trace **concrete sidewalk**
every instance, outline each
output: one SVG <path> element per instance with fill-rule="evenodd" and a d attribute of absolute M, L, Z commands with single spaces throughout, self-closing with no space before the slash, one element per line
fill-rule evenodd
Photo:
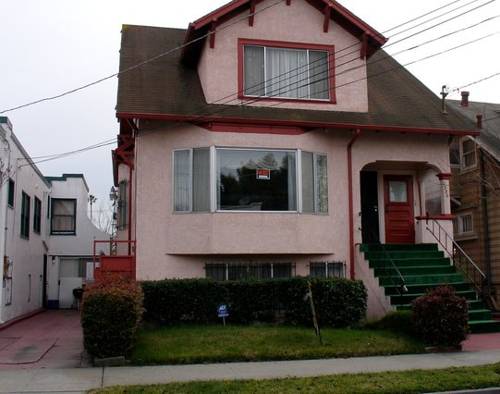
<path fill-rule="evenodd" d="M 90 389 L 115 385 L 150 384 L 193 381 L 198 380 L 244 379 L 262 379 L 296 377 L 307 377 L 348 373 L 395 371 L 418 369 L 429 369 L 481 365 L 500 362 L 500 350 L 490 351 L 389 356 L 335 359 L 270 362 L 235 363 L 167 366 L 96 368 L 46 369 L 6 370 L 0 372 L 0 393 L 49 393 L 82 393 Z"/>

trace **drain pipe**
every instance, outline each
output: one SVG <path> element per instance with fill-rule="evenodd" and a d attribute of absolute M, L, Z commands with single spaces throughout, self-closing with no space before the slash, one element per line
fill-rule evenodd
<path fill-rule="evenodd" d="M 348 214 L 349 222 L 349 249 L 350 271 L 350 278 L 353 279 L 355 278 L 355 257 L 354 234 L 354 223 L 353 200 L 353 187 L 352 164 L 352 147 L 360 135 L 362 130 L 357 129 L 353 134 L 347 146 L 347 154 L 348 176 L 348 194 L 349 216 Z"/>
<path fill-rule="evenodd" d="M 485 161 L 483 149 L 479 148 L 480 168 L 480 177 L 481 181 L 480 192 L 482 220 L 483 227 L 484 257 L 486 276 L 486 291 L 489 297 L 491 294 L 491 280 L 492 276 L 491 259 L 491 251 L 490 228 L 488 213 L 489 213 L 488 192 L 485 182 L 486 178 L 485 165 Z"/>

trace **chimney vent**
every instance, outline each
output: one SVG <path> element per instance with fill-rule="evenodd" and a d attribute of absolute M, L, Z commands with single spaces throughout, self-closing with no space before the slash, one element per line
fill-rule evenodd
<path fill-rule="evenodd" d="M 469 105 L 469 96 L 470 92 L 466 91 L 462 91 L 461 94 L 462 97 L 461 104 L 462 107 L 468 107 Z"/>
<path fill-rule="evenodd" d="M 482 129 L 483 127 L 483 115 L 481 114 L 477 114 L 476 117 L 476 122 L 477 120 L 476 124 L 478 129 Z"/>

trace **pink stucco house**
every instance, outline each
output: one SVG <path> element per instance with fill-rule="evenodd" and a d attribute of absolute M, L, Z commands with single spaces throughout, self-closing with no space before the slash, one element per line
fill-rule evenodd
<path fill-rule="evenodd" d="M 449 154 L 450 136 L 476 135 L 475 125 L 453 111 L 443 115 L 439 99 L 381 48 L 388 39 L 333 0 L 235 0 L 189 24 L 188 30 L 168 28 L 123 25 L 121 50 L 117 110 L 120 129 L 117 149 L 113 151 L 114 180 L 120 196 L 118 204 L 118 239 L 134 243 L 120 254 L 133 254 L 137 279 L 208 277 L 223 280 L 245 277 L 272 278 L 296 275 L 328 276 L 341 275 L 365 280 L 370 294 L 370 311 L 377 314 L 392 308 L 367 261 L 360 244 L 438 244 L 428 227 L 431 220 L 452 235 L 448 187 L 450 171 Z M 155 56 L 156 60 L 130 68 Z"/>

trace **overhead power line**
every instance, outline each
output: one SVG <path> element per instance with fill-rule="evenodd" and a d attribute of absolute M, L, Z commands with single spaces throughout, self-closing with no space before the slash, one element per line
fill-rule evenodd
<path fill-rule="evenodd" d="M 171 54 L 176 51 L 180 50 L 192 44 L 202 40 L 209 36 L 213 32 L 210 32 L 197 38 L 178 46 L 165 51 L 157 55 L 125 69 L 80 86 L 70 90 L 64 91 L 58 94 L 39 99 L 23 104 L 2 110 L 0 112 L 2 114 L 23 108 L 29 107 L 43 102 L 55 100 L 88 88 L 133 70 L 158 59 Z M 242 20 L 246 19 L 250 16 L 255 15 L 280 4 L 283 0 L 279 0 L 261 9 L 237 19 L 232 23 L 224 26 L 216 31 L 222 31 L 228 28 Z M 444 5 L 434 10 L 428 12 L 418 17 L 412 19 L 387 30 L 384 33 L 395 29 L 401 27 L 414 21 L 438 11 L 458 2 L 462 0 L 457 0 Z"/>

